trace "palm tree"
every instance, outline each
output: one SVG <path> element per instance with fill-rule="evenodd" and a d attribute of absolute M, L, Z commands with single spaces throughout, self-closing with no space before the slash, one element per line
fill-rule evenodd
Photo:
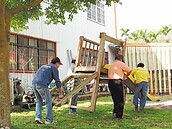
<path fill-rule="evenodd" d="M 172 29 L 171 27 L 167 26 L 162 26 L 162 29 L 159 30 L 159 33 L 164 35 L 166 37 L 164 37 L 166 42 L 169 43 L 170 39 L 167 37 L 170 32 Z"/>
<path fill-rule="evenodd" d="M 129 40 L 128 39 L 130 29 L 126 28 L 121 28 L 123 29 L 119 29 L 122 31 L 121 38 L 124 37 L 125 41 Z"/>
<path fill-rule="evenodd" d="M 138 31 L 133 31 L 135 32 L 131 32 L 131 33 L 128 37 L 129 39 L 135 42 L 137 42 L 139 39 L 138 35 Z"/>
<path fill-rule="evenodd" d="M 150 33 L 149 31 L 149 41 L 152 42 L 158 42 L 157 38 L 160 33 L 161 32 L 155 32 L 151 31 Z"/>

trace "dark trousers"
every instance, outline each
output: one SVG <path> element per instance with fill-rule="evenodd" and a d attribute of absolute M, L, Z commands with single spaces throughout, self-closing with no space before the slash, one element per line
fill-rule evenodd
<path fill-rule="evenodd" d="M 109 80 L 108 84 L 109 88 L 112 98 L 114 105 L 113 113 L 115 113 L 117 118 L 123 118 L 124 116 L 124 112 L 125 96 L 125 90 L 123 84 L 123 80 L 121 79 L 109 79 Z"/>

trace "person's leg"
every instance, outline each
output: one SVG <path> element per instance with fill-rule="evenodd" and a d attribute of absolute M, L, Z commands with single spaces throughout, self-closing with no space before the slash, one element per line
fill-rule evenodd
<path fill-rule="evenodd" d="M 78 94 L 77 94 L 72 98 L 71 103 L 71 105 L 76 106 L 77 106 L 77 104 Z M 70 108 L 69 111 L 69 113 L 71 113 L 75 114 L 76 112 L 76 108 Z"/>
<path fill-rule="evenodd" d="M 117 114 L 116 112 L 116 117 L 120 119 L 124 118 L 124 89 L 123 85 L 122 80 L 116 80 L 115 83 L 115 92 L 116 96 L 115 97 L 116 104 L 116 108 Z"/>
<path fill-rule="evenodd" d="M 114 79 L 113 81 L 112 79 L 108 81 L 108 87 L 111 94 L 112 98 L 114 104 L 113 113 L 115 116 L 116 118 L 116 107 L 115 96 L 115 92 Z"/>
<path fill-rule="evenodd" d="M 142 93 L 140 103 L 140 107 L 141 111 L 143 111 L 146 104 L 147 93 L 148 87 L 148 83 L 146 82 L 142 82 L 141 84 L 142 88 L 141 95 Z"/>
<path fill-rule="evenodd" d="M 43 100 L 40 94 L 39 93 L 38 89 L 37 91 L 37 86 L 33 86 L 33 91 L 35 95 L 36 99 L 36 118 L 42 119 L 42 104 Z"/>
<path fill-rule="evenodd" d="M 37 88 L 37 89 L 42 97 L 45 101 L 46 109 L 46 121 L 48 122 L 52 122 L 53 121 L 52 110 L 52 100 L 50 92 L 48 88 Z"/>
<path fill-rule="evenodd" d="M 134 90 L 133 104 L 135 105 L 135 110 L 138 110 L 138 100 L 139 94 L 141 91 L 142 87 L 140 86 L 140 82 L 139 84 L 136 84 L 136 86 Z"/>

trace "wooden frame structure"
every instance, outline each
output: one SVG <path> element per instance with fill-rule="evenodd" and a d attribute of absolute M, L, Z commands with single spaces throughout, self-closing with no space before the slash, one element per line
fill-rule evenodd
<path fill-rule="evenodd" d="M 124 56 L 125 52 L 125 42 L 120 41 L 114 38 L 107 35 L 105 35 L 107 34 L 103 32 L 101 33 L 100 34 L 100 43 L 98 43 L 89 39 L 85 38 L 82 36 L 81 35 L 79 39 L 78 50 L 78 56 L 77 56 L 75 72 L 74 74 L 68 77 L 62 81 L 62 87 L 64 87 L 64 89 L 67 89 L 67 85 L 71 85 L 68 83 L 71 82 L 72 78 L 73 80 L 77 80 L 80 82 L 79 83 L 74 85 L 76 86 L 71 90 L 66 92 L 66 94 L 64 98 L 60 100 L 56 97 L 55 98 L 53 101 L 55 104 L 55 105 L 60 106 L 66 103 L 67 102 L 82 89 L 89 83 L 93 80 L 94 80 L 94 83 L 92 92 L 90 108 L 88 108 L 86 109 L 92 112 L 94 112 L 96 109 L 96 103 L 98 95 L 98 91 L 101 74 L 107 75 L 107 69 L 104 69 L 104 65 L 108 64 L 109 63 L 107 59 L 108 59 L 107 55 L 105 51 L 105 42 L 108 42 L 121 47 L 120 51 Z M 52 92 L 56 91 L 56 87 L 55 87 L 49 92 L 54 93 Z M 70 107 L 79 108 L 70 104 L 69 103 L 69 107 Z"/>

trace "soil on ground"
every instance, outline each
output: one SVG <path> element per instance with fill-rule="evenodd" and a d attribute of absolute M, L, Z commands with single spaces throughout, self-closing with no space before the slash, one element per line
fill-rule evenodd
<path fill-rule="evenodd" d="M 161 98 L 160 97 L 160 101 L 155 102 L 149 101 L 147 101 L 147 105 L 145 106 L 150 107 L 151 107 L 155 109 L 168 110 L 172 110 L 172 99 L 170 95 L 169 97 Z"/>

